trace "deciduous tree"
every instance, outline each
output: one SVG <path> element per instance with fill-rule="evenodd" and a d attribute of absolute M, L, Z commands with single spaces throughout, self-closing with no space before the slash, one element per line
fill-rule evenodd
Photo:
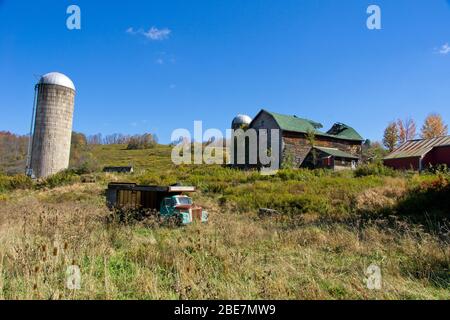
<path fill-rule="evenodd" d="M 385 130 L 384 132 L 383 141 L 383 145 L 391 152 L 394 150 L 397 145 L 398 141 L 399 131 L 395 122 L 391 122 Z"/>
<path fill-rule="evenodd" d="M 387 151 L 380 142 L 371 142 L 370 140 L 366 140 L 363 145 L 362 150 L 362 158 L 363 162 L 367 163 L 371 162 L 372 163 L 376 163 L 381 162 L 383 158 L 387 155 Z"/>
<path fill-rule="evenodd" d="M 416 125 L 415 121 L 411 118 L 407 118 L 404 120 L 398 119 L 397 123 L 397 127 L 399 132 L 398 141 L 399 143 L 403 143 L 407 141 L 412 140 L 416 137 Z"/>
<path fill-rule="evenodd" d="M 430 114 L 425 120 L 425 122 L 421 130 L 421 135 L 423 139 L 429 139 L 433 138 L 447 135 L 448 131 L 448 126 L 444 124 L 444 122 L 440 114 Z"/>

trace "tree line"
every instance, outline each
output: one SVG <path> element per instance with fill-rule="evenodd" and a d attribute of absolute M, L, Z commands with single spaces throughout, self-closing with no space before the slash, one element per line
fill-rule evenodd
<path fill-rule="evenodd" d="M 0 171 L 13 174 L 23 172 L 25 167 L 26 157 L 28 145 L 28 136 L 17 135 L 7 131 L 0 131 Z"/>
<path fill-rule="evenodd" d="M 113 145 L 111 144 L 127 145 L 129 149 L 139 149 L 152 148 L 158 144 L 158 138 L 155 134 L 147 133 L 142 134 L 138 135 L 129 135 L 117 133 L 112 134 L 104 136 L 99 133 L 94 135 L 90 135 L 86 137 L 86 144 L 91 145 Z"/>
<path fill-rule="evenodd" d="M 444 122 L 441 115 L 434 113 L 427 116 L 420 130 L 420 134 L 417 133 L 417 128 L 416 123 L 412 118 L 400 119 L 399 120 L 390 122 L 384 132 L 383 139 L 383 144 L 391 153 L 398 146 L 407 141 L 415 139 L 419 137 L 423 139 L 429 139 L 448 135 L 448 126 Z"/>
<path fill-rule="evenodd" d="M 103 144 L 113 144 L 126 145 L 126 149 L 130 150 L 149 149 L 157 146 L 158 142 L 156 135 L 148 133 L 137 135 L 130 135 L 116 134 L 108 135 L 103 138 L 102 139 L 101 134 L 91 136 L 87 136 L 82 133 L 72 132 L 71 150 L 70 167 L 78 170 L 78 172 L 85 173 L 94 172 L 101 169 L 97 160 L 92 152 L 92 146 Z"/>
<path fill-rule="evenodd" d="M 71 148 L 70 167 L 78 168 L 83 166 L 89 168 L 96 167 L 96 161 L 91 151 L 91 147 L 95 145 L 106 144 L 114 144 L 125 145 L 127 150 L 146 149 L 155 147 L 158 143 L 158 139 L 156 135 L 148 133 L 134 135 L 114 134 L 103 136 L 99 134 L 88 136 L 82 133 L 76 132 L 72 132 Z M 28 151 L 29 135 L 20 135 L 5 131 L 0 131 L 0 173 L 15 174 L 25 172 L 27 153 Z"/>

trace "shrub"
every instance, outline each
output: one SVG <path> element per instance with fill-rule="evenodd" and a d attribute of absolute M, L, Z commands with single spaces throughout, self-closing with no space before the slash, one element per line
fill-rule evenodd
<path fill-rule="evenodd" d="M 398 176 L 398 172 L 391 168 L 384 166 L 382 163 L 378 162 L 380 163 L 375 163 L 365 164 L 360 166 L 356 169 L 354 173 L 355 177 L 361 177 L 374 175 L 383 176 L 389 176 L 394 177 Z"/>
<path fill-rule="evenodd" d="M 130 137 L 127 149 L 130 150 L 148 149 L 153 148 L 157 146 L 158 140 L 156 136 L 152 134 L 145 134 L 141 135 L 137 135 L 132 137 Z"/>
<path fill-rule="evenodd" d="M 75 172 L 80 175 L 84 174 L 88 174 L 100 171 L 100 165 L 98 161 L 93 157 L 89 157 L 77 167 L 73 168 Z"/>
<path fill-rule="evenodd" d="M 6 175 L 2 174 L 0 174 L 0 192 L 4 192 L 8 190 L 9 190 L 9 179 Z"/>
<path fill-rule="evenodd" d="M 441 164 L 434 166 L 430 165 L 427 169 L 427 172 L 434 174 L 449 174 L 450 172 L 450 168 L 448 168 L 447 164 Z"/>
<path fill-rule="evenodd" d="M 449 178 L 439 174 L 436 178 L 430 181 L 426 180 L 419 185 L 412 188 L 409 191 L 399 202 L 396 208 L 397 215 L 407 216 L 427 225 L 429 225 L 431 220 L 438 219 L 435 221 L 443 221 L 442 219 L 448 219 L 448 213 L 450 210 L 450 182 Z"/>
<path fill-rule="evenodd" d="M 67 170 L 63 171 L 48 177 L 42 181 L 38 184 L 38 187 L 43 188 L 53 188 L 73 183 L 79 180 L 79 178 L 74 170 Z"/>
<path fill-rule="evenodd" d="M 330 170 L 322 169 L 316 169 L 312 170 L 308 169 L 282 169 L 284 170 L 279 170 L 277 174 L 277 177 L 281 178 L 281 180 L 286 181 L 290 180 L 305 181 L 314 180 L 319 177 L 323 177 L 330 176 L 334 175 L 334 172 Z"/>
<path fill-rule="evenodd" d="M 10 191 L 20 189 L 29 189 L 33 187 L 33 183 L 32 179 L 25 175 L 21 174 L 21 175 L 8 176 L 4 175 L 0 175 L 0 192 Z"/>
<path fill-rule="evenodd" d="M 33 186 L 33 182 L 31 178 L 27 176 L 22 174 L 23 175 L 16 175 L 11 177 L 10 180 L 10 188 L 11 190 L 22 189 L 31 189 Z"/>

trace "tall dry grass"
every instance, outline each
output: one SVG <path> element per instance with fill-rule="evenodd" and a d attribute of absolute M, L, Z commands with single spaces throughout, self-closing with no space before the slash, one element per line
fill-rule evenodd
<path fill-rule="evenodd" d="M 209 209 L 211 221 L 205 225 L 193 225 L 181 228 L 163 227 L 143 221 L 125 224 L 111 222 L 103 201 L 102 186 L 76 184 L 50 190 L 29 192 L 17 191 L 0 204 L 0 298 L 7 299 L 425 299 L 450 298 L 448 270 L 450 253 L 448 242 L 400 219 L 379 218 L 372 221 L 354 219 L 350 221 L 325 220 L 313 212 L 290 218 L 285 215 L 261 218 L 251 211 L 240 213 L 218 205 L 217 199 L 199 194 L 197 201 Z M 379 291 L 368 290 L 364 282 L 366 268 L 374 262 L 382 268 L 383 289 Z M 82 275 L 81 290 L 69 290 L 66 286 L 66 270 L 69 265 L 79 265 Z M 376 189 L 380 194 L 388 195 L 390 191 Z M 375 197 L 370 192 L 361 197 Z"/>

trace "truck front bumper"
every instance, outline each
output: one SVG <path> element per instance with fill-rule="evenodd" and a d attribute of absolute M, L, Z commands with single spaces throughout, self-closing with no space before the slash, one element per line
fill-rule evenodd
<path fill-rule="evenodd" d="M 193 218 L 192 212 L 191 211 L 189 212 L 182 212 L 180 213 L 181 217 L 181 222 L 184 226 L 185 225 L 192 223 L 194 221 Z M 201 216 L 201 222 L 203 223 L 208 222 L 208 218 L 209 216 L 207 211 L 203 210 Z"/>

